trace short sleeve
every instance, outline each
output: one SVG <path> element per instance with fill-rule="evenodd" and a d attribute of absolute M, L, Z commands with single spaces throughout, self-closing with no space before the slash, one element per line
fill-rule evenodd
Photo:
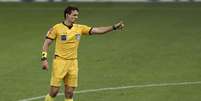
<path fill-rule="evenodd" d="M 46 38 L 48 38 L 54 40 L 56 37 L 56 29 L 53 27 L 52 29 L 51 27 L 47 33 Z"/>
<path fill-rule="evenodd" d="M 81 28 L 82 30 L 82 34 L 84 35 L 88 35 L 92 33 L 90 33 L 92 29 L 93 28 L 85 25 L 80 26 L 83 28 Z"/>

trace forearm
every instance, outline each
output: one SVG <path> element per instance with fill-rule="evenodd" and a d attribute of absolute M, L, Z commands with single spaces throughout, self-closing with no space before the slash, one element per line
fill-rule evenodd
<path fill-rule="evenodd" d="M 53 41 L 49 39 L 45 39 L 44 44 L 42 48 L 42 56 L 41 57 L 42 69 L 47 70 L 48 70 L 48 67 L 47 54 L 49 46 L 52 42 Z"/>
<path fill-rule="evenodd" d="M 114 30 L 118 30 L 123 28 L 124 26 L 123 21 L 121 21 L 111 26 L 97 27 L 92 28 L 91 32 L 89 33 L 94 34 L 102 34 L 113 31 Z"/>
<path fill-rule="evenodd" d="M 44 46 L 43 44 L 42 51 L 42 55 L 41 59 L 42 61 L 47 60 L 47 55 L 49 46 L 52 42 L 53 41 L 49 39 L 45 39 Z"/>
<path fill-rule="evenodd" d="M 49 45 L 45 43 L 44 44 L 42 48 L 43 53 L 44 52 L 48 52 Z"/>
<path fill-rule="evenodd" d="M 113 30 L 113 26 L 107 26 L 105 27 L 94 27 L 91 32 L 91 34 L 103 34 L 109 32 L 111 32 Z"/>
<path fill-rule="evenodd" d="M 48 52 L 48 49 L 50 45 L 52 42 L 53 41 L 49 39 L 45 39 L 42 49 L 43 52 Z"/>

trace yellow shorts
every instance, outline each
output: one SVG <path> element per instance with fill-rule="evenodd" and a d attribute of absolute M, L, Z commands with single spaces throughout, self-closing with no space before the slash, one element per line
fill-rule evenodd
<path fill-rule="evenodd" d="M 71 87 L 77 87 L 78 79 L 78 63 L 77 59 L 67 60 L 60 57 L 56 57 L 53 61 L 53 64 L 51 77 L 51 81 L 50 85 L 52 86 L 56 86 L 57 87 L 61 86 L 61 82 L 63 79 L 64 84 L 67 85 Z"/>

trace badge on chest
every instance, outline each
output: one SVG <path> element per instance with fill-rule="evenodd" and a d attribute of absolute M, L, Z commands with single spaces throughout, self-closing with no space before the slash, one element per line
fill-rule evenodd
<path fill-rule="evenodd" d="M 76 34 L 72 35 L 61 35 L 60 38 L 61 41 L 79 41 L 81 39 L 81 35 L 79 34 Z"/>
<path fill-rule="evenodd" d="M 66 41 L 67 39 L 67 35 L 61 35 L 61 41 Z"/>
<path fill-rule="evenodd" d="M 80 34 L 76 34 L 75 37 L 76 35 L 76 40 L 80 40 L 81 37 Z"/>

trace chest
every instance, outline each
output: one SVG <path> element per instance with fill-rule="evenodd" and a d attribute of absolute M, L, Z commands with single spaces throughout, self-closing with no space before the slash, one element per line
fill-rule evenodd
<path fill-rule="evenodd" d="M 81 30 L 77 28 L 72 28 L 70 29 L 64 28 L 60 30 L 59 30 L 57 34 L 58 36 L 57 37 L 59 41 L 64 42 L 75 42 L 80 41 L 81 35 Z"/>

